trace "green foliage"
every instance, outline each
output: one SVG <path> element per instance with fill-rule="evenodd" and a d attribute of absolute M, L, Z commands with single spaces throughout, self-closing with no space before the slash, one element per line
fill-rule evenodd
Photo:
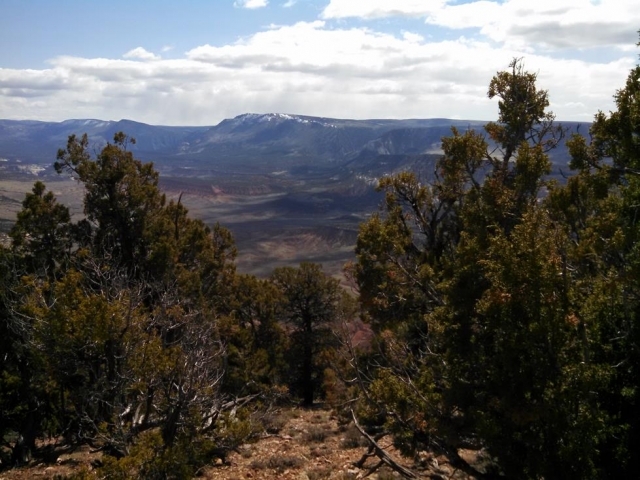
<path fill-rule="evenodd" d="M 214 444 L 209 441 L 202 439 L 179 438 L 172 446 L 168 447 L 163 444 L 162 435 L 156 431 L 149 431 L 139 436 L 129 455 L 120 459 L 106 457 L 103 467 L 99 469 L 100 478 L 111 480 L 147 479 L 152 480 L 191 480 L 200 468 L 213 460 L 216 449 Z"/>
<path fill-rule="evenodd" d="M 46 188 L 42 182 L 38 181 L 34 185 L 32 192 L 27 194 L 22 204 L 22 210 L 18 213 L 17 220 L 10 233 L 13 248 L 21 257 L 30 271 L 45 274 L 50 278 L 54 278 L 57 271 L 68 261 L 71 247 L 71 228 L 69 211 L 67 207 L 57 203 L 55 197 L 52 192 L 45 193 Z"/>
<path fill-rule="evenodd" d="M 233 294 L 228 301 L 231 315 L 221 323 L 221 332 L 227 343 L 227 374 L 225 380 L 225 388 L 238 392 L 256 393 L 260 391 L 277 390 L 286 383 L 287 367 L 285 356 L 290 341 L 279 321 L 281 316 L 281 295 L 275 285 L 267 280 L 261 280 L 249 275 L 236 275 L 233 287 Z"/>
<path fill-rule="evenodd" d="M 352 270 L 359 287 L 361 304 L 376 334 L 374 349 L 357 360 L 362 401 L 355 411 L 366 424 L 383 426 L 406 454 L 431 446 L 459 448 L 461 439 L 469 439 L 490 452 L 507 478 L 591 478 L 595 476 L 627 476 L 635 463 L 630 449 L 638 440 L 637 416 L 632 416 L 638 395 L 637 304 L 637 237 L 638 173 L 638 88 L 639 68 L 633 71 L 626 87 L 615 95 L 619 110 L 608 117 L 599 113 L 591 131 L 592 143 L 576 136 L 568 142 L 580 173 L 561 188 L 544 180 L 551 167 L 546 154 L 565 133 L 553 124 L 547 92 L 536 89 L 536 75 L 525 71 L 521 62 L 515 59 L 506 71 L 498 73 L 490 83 L 488 95 L 499 99 L 499 119 L 484 128 L 498 148 L 492 153 L 481 133 L 453 131 L 444 141 L 435 181 L 425 185 L 410 172 L 381 180 L 380 189 L 385 191 L 384 211 L 361 226 L 356 249 L 357 261 Z M 543 187 L 550 192 L 543 202 Z"/>
<path fill-rule="evenodd" d="M 85 187 L 84 212 L 88 220 L 97 226 L 90 236 L 93 250 L 102 255 L 107 253 L 116 260 L 130 267 L 144 258 L 148 250 L 146 228 L 156 212 L 164 205 L 165 199 L 158 189 L 158 174 L 151 163 L 145 164 L 135 159 L 127 147 L 132 140 L 120 132 L 114 136 L 114 144 L 108 143 L 98 154 L 94 161 L 88 152 L 89 145 L 87 134 L 79 139 L 74 135 L 69 137 L 66 150 L 59 149 L 55 166 L 57 172 L 70 171 Z"/>
<path fill-rule="evenodd" d="M 27 272 L 22 256 L 0 246 L 0 356 L 1 360 L 0 365 L 0 442 L 4 443 L 7 435 L 13 438 L 11 459 L 9 463 L 22 465 L 31 459 L 37 437 L 54 428 L 56 423 L 51 414 L 51 400 L 46 389 L 48 380 L 44 372 L 45 359 L 39 351 L 33 348 L 33 321 L 21 313 L 20 308 L 22 301 L 20 277 Z"/>
<path fill-rule="evenodd" d="M 13 433 L 14 461 L 27 460 L 38 436 L 61 433 L 68 442 L 97 444 L 121 460 L 108 461 L 108 471 L 117 478 L 188 478 L 209 459 L 214 445 L 219 456 L 246 440 L 254 431 L 249 420 L 233 397 L 277 385 L 280 364 L 270 371 L 261 363 L 283 357 L 277 347 L 283 336 L 275 322 L 274 303 L 265 284 L 249 279 L 237 280 L 233 263 L 236 252 L 231 233 L 217 224 L 211 228 L 191 218 L 180 201 L 167 201 L 158 188 L 158 175 L 153 166 L 136 160 L 126 148 L 133 140 L 120 133 L 92 158 L 87 137 L 70 137 L 66 149 L 58 152 L 57 172 L 70 171 L 85 189 L 84 211 L 86 218 L 73 224 L 68 211 L 40 181 L 26 197 L 11 235 L 12 249 L 0 249 L 0 298 L 1 332 L 0 405 L 2 409 L 1 434 Z M 226 368 L 236 356 L 249 359 L 243 368 L 265 371 L 251 375 L 257 386 L 247 392 L 241 382 L 225 382 Z M 244 346 L 242 322 L 252 322 L 256 329 L 250 346 Z M 249 311 L 248 320 L 233 310 L 244 302 L 237 311 Z"/>
<path fill-rule="evenodd" d="M 605 423 L 604 434 L 597 456 L 598 465 L 603 473 L 611 478 L 623 478 L 640 468 L 639 460 L 634 453 L 640 444 L 640 425 L 636 413 L 640 398 L 637 387 L 640 383 L 639 317 L 640 311 L 638 245 L 640 230 L 637 222 L 640 191 L 640 66 L 630 71 L 625 86 L 615 94 L 617 109 L 609 114 L 598 112 L 590 130 L 590 142 L 576 135 L 568 142 L 572 157 L 572 167 L 578 169 L 578 174 L 569 180 L 566 187 L 553 192 L 549 202 L 554 208 L 555 220 L 565 224 L 573 241 L 566 252 L 572 282 L 576 285 L 576 294 L 571 300 L 577 325 L 581 332 L 585 362 L 597 366 L 596 373 L 607 381 L 598 392 L 599 414 Z"/>
<path fill-rule="evenodd" d="M 291 344 L 287 354 L 293 390 L 302 396 L 304 404 L 311 405 L 318 389 L 323 384 L 322 375 L 327 365 L 326 355 L 335 343 L 335 338 L 331 332 L 331 326 L 338 321 L 343 307 L 347 302 L 337 280 L 330 278 L 323 273 L 319 265 L 311 263 L 301 263 L 299 268 L 283 267 L 276 269 L 271 276 L 271 281 L 280 293 L 283 316 L 284 328 L 290 331 Z"/>

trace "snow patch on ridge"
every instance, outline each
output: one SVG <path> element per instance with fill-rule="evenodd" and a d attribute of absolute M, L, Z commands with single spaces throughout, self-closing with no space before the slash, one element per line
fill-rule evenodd
<path fill-rule="evenodd" d="M 263 114 L 247 113 L 234 117 L 232 121 L 237 125 L 245 123 L 261 123 L 270 122 L 281 123 L 285 121 L 294 121 L 303 124 L 317 124 L 326 127 L 335 128 L 335 125 L 328 122 L 324 122 L 319 119 L 302 118 L 302 117 L 294 115 L 279 113 L 271 113 Z"/>

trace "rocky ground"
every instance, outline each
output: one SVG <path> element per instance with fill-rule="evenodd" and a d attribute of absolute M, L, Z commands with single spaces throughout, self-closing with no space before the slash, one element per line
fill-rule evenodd
<path fill-rule="evenodd" d="M 330 410 L 319 408 L 315 409 L 287 408 L 273 414 L 269 423 L 269 431 L 255 442 L 243 445 L 224 460 L 216 459 L 213 465 L 199 472 L 199 478 L 213 480 L 270 479 L 293 480 L 348 480 L 365 478 L 381 480 L 400 479 L 400 475 L 385 466 L 374 471 L 370 469 L 379 462 L 377 458 L 369 458 L 360 469 L 355 465 L 367 451 L 367 443 L 353 425 L 340 425 Z M 102 454 L 93 452 L 87 447 L 70 451 L 52 442 L 48 446 L 48 462 L 38 461 L 26 467 L 0 471 L 0 480 L 54 479 L 60 480 L 83 467 L 92 470 Z M 434 455 L 428 452 L 421 452 L 417 460 L 402 458 L 384 439 L 379 442 L 398 463 L 410 468 L 421 478 L 469 480 L 475 478 L 454 468 L 446 457 Z M 459 453 L 474 461 L 475 452 L 464 451 Z"/>

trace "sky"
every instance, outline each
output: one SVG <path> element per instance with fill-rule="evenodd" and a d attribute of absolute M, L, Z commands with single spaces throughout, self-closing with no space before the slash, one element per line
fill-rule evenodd
<path fill-rule="evenodd" d="M 174 125 L 211 125 L 244 113 L 283 113 L 342 118 L 449 118 L 489 121 L 497 117 L 497 101 L 486 98 L 489 80 L 516 58 L 523 58 L 526 69 L 538 75 L 538 87 L 549 91 L 550 107 L 559 120 L 590 121 L 598 110 L 607 112 L 615 108 L 613 97 L 639 59 L 640 0 L 180 0 L 0 0 L 0 118 L 51 121 L 91 118 L 106 120 L 129 119 L 151 124 Z"/>

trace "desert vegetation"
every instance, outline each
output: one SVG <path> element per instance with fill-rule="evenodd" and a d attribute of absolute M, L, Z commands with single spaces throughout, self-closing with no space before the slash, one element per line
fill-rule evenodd
<path fill-rule="evenodd" d="M 384 205 L 359 226 L 354 261 L 344 267 L 353 289 L 348 292 L 314 262 L 278 268 L 261 277 L 236 272 L 236 246 L 227 228 L 191 217 L 181 198 L 167 200 L 154 165 L 137 160 L 130 149 L 135 140 L 122 133 L 94 154 L 86 136 L 71 136 L 57 155 L 56 172 L 73 177 L 84 189 L 83 215 L 75 217 L 43 182 L 36 182 L 22 203 L 7 246 L 0 246 L 0 467 L 9 469 L 46 455 L 48 438 L 72 448 L 90 448 L 102 455 L 95 465 L 69 473 L 69 478 L 189 478 L 205 474 L 218 479 L 233 455 L 258 477 L 304 471 L 307 478 L 347 478 L 376 473 L 379 478 L 630 478 L 638 470 L 640 378 L 640 262 L 638 212 L 640 201 L 640 66 L 630 72 L 626 83 L 615 95 L 617 111 L 596 114 L 588 139 L 574 134 L 568 141 L 573 173 L 564 183 L 551 180 L 549 154 L 568 133 L 548 110 L 550 98 L 518 59 L 491 80 L 487 96 L 498 101 L 498 117 L 481 131 L 452 129 L 430 176 L 407 170 L 379 181 Z M 348 468 L 310 462 L 310 458 L 332 458 L 325 442 L 340 450 L 361 449 Z M 260 439 L 298 442 L 305 450 L 256 455 Z M 282 407 L 295 404 L 305 407 L 306 425 L 300 428 Z M 332 411 L 311 409 L 321 399 Z"/>

